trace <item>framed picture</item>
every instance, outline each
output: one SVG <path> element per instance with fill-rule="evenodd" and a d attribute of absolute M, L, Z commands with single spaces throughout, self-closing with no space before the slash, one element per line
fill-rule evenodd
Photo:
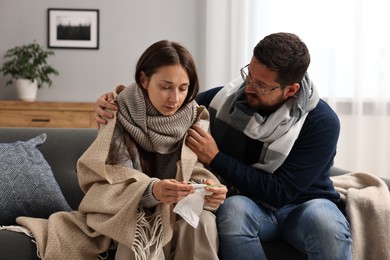
<path fill-rule="evenodd" d="M 48 48 L 63 48 L 86 49 L 99 49 L 99 10 L 95 9 L 56 9 L 50 8 L 48 11 Z"/>

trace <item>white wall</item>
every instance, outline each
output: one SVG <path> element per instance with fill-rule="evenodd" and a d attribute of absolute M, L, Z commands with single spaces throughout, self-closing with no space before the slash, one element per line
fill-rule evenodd
<path fill-rule="evenodd" d="M 335 165 L 353 171 L 359 171 L 371 173 L 381 177 L 390 178 L 390 151 L 389 149 L 390 145 L 389 138 L 380 138 L 383 137 L 387 137 L 390 132 L 390 119 L 389 115 L 366 115 L 357 117 L 353 115 L 339 115 L 341 127 L 340 135 L 338 145 L 338 151 L 335 160 Z M 384 160 L 380 158 L 388 158 L 388 160 Z M 365 138 L 358 138 L 362 136 Z"/>
<path fill-rule="evenodd" d="M 98 50 L 53 49 L 56 55 L 50 57 L 48 62 L 59 71 L 60 75 L 53 77 L 53 84 L 50 88 L 45 86 L 38 91 L 37 101 L 80 101 L 93 102 L 102 94 L 113 89 L 119 83 L 128 84 L 133 81 L 133 75 L 136 62 L 143 51 L 153 42 L 163 39 L 178 41 L 188 48 L 193 55 L 199 72 L 201 83 L 203 82 L 204 66 L 204 37 L 203 33 L 204 23 L 204 0 L 141 0 L 117 0 L 113 1 L 99 0 L 70 1 L 64 0 L 42 0 L 38 1 L 24 0 L 0 0 L 0 63 L 3 64 L 3 57 L 7 49 L 35 41 L 47 48 L 47 8 L 100 9 L 100 41 Z M 0 100 L 16 99 L 16 90 L 11 86 L 5 86 L 6 79 L 0 74 Z"/>
<path fill-rule="evenodd" d="M 115 85 L 119 83 L 127 84 L 133 81 L 133 76 L 135 64 L 140 54 L 152 43 L 161 39 L 168 39 L 180 42 L 188 48 L 192 53 L 198 68 L 202 89 L 213 87 L 204 85 L 206 73 L 204 56 L 207 52 L 205 34 L 206 23 L 205 0 L 117 0 L 113 1 L 99 0 L 70 1 L 64 0 L 42 0 L 38 1 L 24 0 L 0 0 L 0 59 L 1 65 L 6 50 L 17 45 L 26 44 L 34 41 L 46 47 L 47 43 L 47 8 L 83 8 L 100 10 L 100 45 L 98 50 L 52 49 L 56 52 L 54 57 L 50 57 L 49 61 L 61 74 L 53 78 L 54 84 L 49 88 L 45 86 L 39 90 L 38 101 L 80 101 L 93 102 L 102 94 L 112 90 Z M 390 127 L 390 118 L 385 115 L 379 119 L 374 116 L 367 116 L 359 123 L 362 127 L 356 126 L 356 119 L 352 116 L 340 115 L 341 125 L 341 132 L 335 164 L 340 167 L 355 170 L 367 171 L 383 177 L 390 177 L 390 161 L 379 161 L 375 158 L 377 153 L 388 152 L 389 144 L 375 138 L 377 131 L 389 133 Z M 11 86 L 5 87 L 5 79 L 0 75 L 0 100 L 16 99 L 15 89 Z M 363 140 L 356 140 L 356 131 L 366 131 L 367 138 Z M 367 156 L 360 152 L 366 150 L 374 151 Z M 219 39 L 217 35 L 213 35 L 215 40 Z M 217 44 L 224 44 L 221 39 Z M 227 82 L 220 82 L 221 85 Z M 357 161 L 359 166 L 355 166 Z"/>

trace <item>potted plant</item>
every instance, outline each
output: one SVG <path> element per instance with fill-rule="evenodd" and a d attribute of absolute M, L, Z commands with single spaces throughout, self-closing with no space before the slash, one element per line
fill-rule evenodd
<path fill-rule="evenodd" d="M 59 75 L 58 71 L 51 66 L 47 64 L 47 59 L 50 55 L 54 55 L 53 51 L 44 50 L 39 44 L 35 43 L 19 46 L 9 49 L 4 56 L 4 61 L 3 65 L 0 69 L 4 76 L 10 75 L 11 79 L 5 83 L 8 85 L 14 83 L 16 87 L 19 98 L 25 101 L 34 101 L 36 97 L 37 89 L 46 83 L 49 87 L 52 85 L 52 81 L 50 77 L 51 74 L 55 75 Z M 29 93 L 23 95 L 23 87 L 26 88 Z"/>

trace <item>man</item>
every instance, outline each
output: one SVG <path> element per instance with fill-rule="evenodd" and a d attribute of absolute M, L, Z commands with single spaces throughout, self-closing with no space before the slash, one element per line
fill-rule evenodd
<path fill-rule="evenodd" d="M 201 93 L 197 99 L 198 103 L 209 108 L 211 121 L 211 135 L 195 125 L 189 130 L 186 143 L 198 156 L 200 161 L 206 164 L 228 184 L 236 195 L 229 196 L 217 212 L 217 220 L 220 243 L 220 259 L 267 259 L 260 243 L 281 238 L 308 256 L 309 259 L 351 259 L 351 237 L 347 220 L 335 204 L 339 201 L 339 195 L 334 189 L 330 177 L 330 170 L 335 156 L 340 127 L 337 115 L 318 95 L 314 86 L 306 73 L 311 59 L 306 45 L 295 35 L 288 33 L 276 33 L 266 37 L 257 44 L 250 63 L 241 69 L 242 79 L 233 81 L 222 88 L 214 89 Z M 110 116 L 100 107 L 108 107 L 106 100 L 103 95 L 97 102 L 98 122 L 104 122 L 103 117 Z"/>

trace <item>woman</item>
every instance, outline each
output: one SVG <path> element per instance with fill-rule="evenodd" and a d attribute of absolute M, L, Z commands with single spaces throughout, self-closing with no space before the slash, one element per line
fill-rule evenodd
<path fill-rule="evenodd" d="M 85 194 L 78 211 L 54 213 L 42 227 L 30 218 L 18 218 L 18 223 L 27 226 L 35 236 L 39 252 L 44 259 L 92 259 L 108 249 L 113 240 L 117 246 L 116 259 L 218 259 L 218 239 L 214 213 L 210 212 L 217 209 L 226 197 L 227 187 L 211 184 L 219 184 L 218 179 L 198 162 L 195 154 L 184 144 L 185 135 L 190 126 L 202 119 L 208 119 L 208 113 L 203 107 L 199 107 L 194 100 L 198 92 L 198 78 L 193 59 L 188 51 L 177 43 L 164 40 L 154 43 L 141 56 L 136 66 L 135 83 L 127 87 L 121 86 L 116 89 L 118 110 L 115 117 L 100 128 L 97 139 L 80 158 L 77 167 L 79 182 Z M 205 189 L 213 194 L 204 196 L 204 209 L 200 215 L 198 227 L 194 228 L 173 212 L 175 204 L 195 191 L 189 181 L 209 184 Z"/>
<path fill-rule="evenodd" d="M 218 182 L 217 178 L 196 162 L 196 158 L 189 149 L 183 149 L 184 136 L 193 123 L 201 116 L 207 116 L 207 111 L 202 111 L 193 99 L 198 93 L 198 78 L 193 60 L 189 52 L 182 46 L 174 42 L 160 41 L 150 46 L 140 58 L 136 67 L 135 78 L 135 83 L 126 88 L 120 87 L 117 99 L 118 108 L 117 119 L 107 161 L 109 165 L 128 167 L 136 171 L 132 175 L 136 177 L 142 176 L 139 181 L 128 186 L 135 186 L 139 197 L 133 198 L 132 203 L 139 205 L 137 217 L 143 214 L 151 218 L 157 218 L 149 221 L 151 228 L 142 227 L 142 220 L 129 225 L 136 225 L 137 234 L 150 234 L 130 239 L 124 243 L 119 242 L 116 259 L 128 259 L 135 255 L 149 258 L 165 255 L 160 249 L 164 246 L 166 257 L 180 259 L 217 259 L 217 237 L 214 214 L 206 211 L 201 214 L 200 226 L 194 229 L 172 212 L 173 204 L 178 202 L 183 198 L 194 192 L 193 186 L 187 184 L 188 180 L 199 182 L 203 179 L 209 179 L 206 183 L 211 184 Z M 210 187 L 206 188 L 214 194 L 206 197 L 205 205 L 211 208 L 216 209 L 226 196 L 226 187 Z M 164 216 L 174 219 L 171 223 L 164 225 Z M 153 252 L 144 251 L 146 243 L 151 248 Z M 173 241 L 170 234 L 171 230 L 170 224 L 174 226 Z M 156 225 L 159 221 L 163 222 L 161 228 Z M 185 164 L 184 160 L 192 160 Z M 144 241 L 142 246 L 137 246 Z"/>

